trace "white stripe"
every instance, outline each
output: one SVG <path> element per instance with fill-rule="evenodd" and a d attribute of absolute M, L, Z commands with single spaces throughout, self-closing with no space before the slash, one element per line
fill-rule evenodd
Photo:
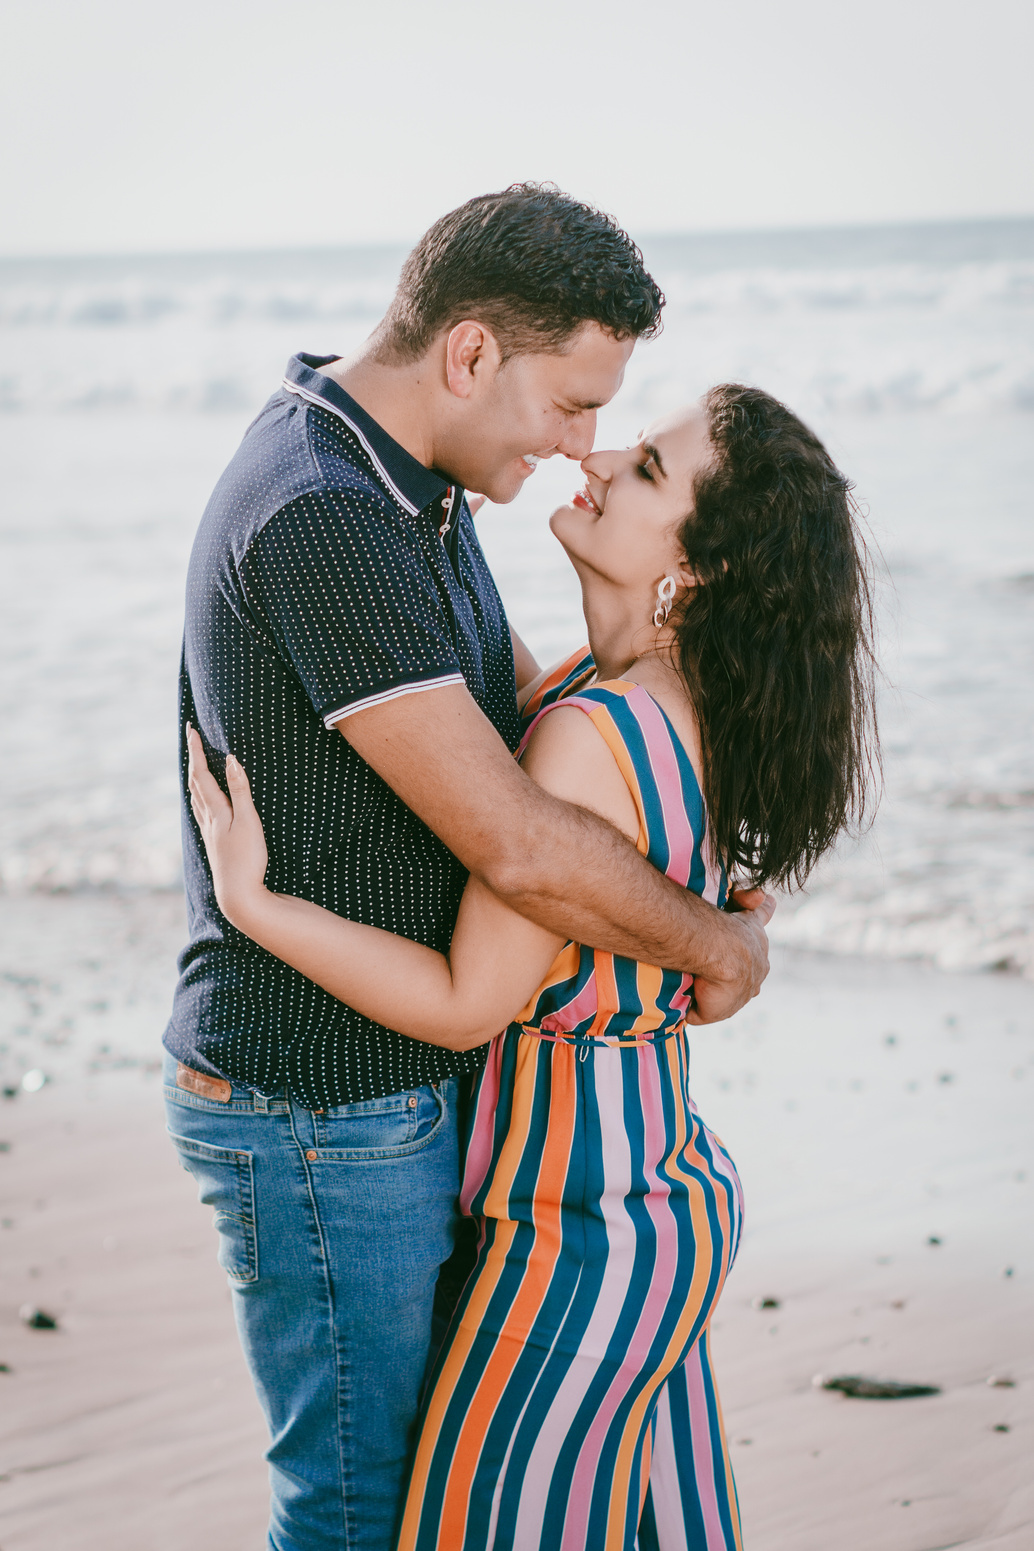
<path fill-rule="evenodd" d="M 361 430 L 349 417 L 345 412 L 326 399 L 295 384 L 284 377 L 282 385 L 285 390 L 325 409 L 341 418 L 359 440 L 374 464 L 384 482 L 390 489 L 399 503 L 412 516 L 418 515 L 420 509 L 413 505 L 392 480 L 369 442 Z"/>
<path fill-rule="evenodd" d="M 461 673 L 454 673 L 431 680 L 397 686 L 348 705 L 325 715 L 324 720 L 326 727 L 330 730 L 338 722 L 364 709 L 404 696 L 426 691 L 453 684 L 466 684 Z"/>

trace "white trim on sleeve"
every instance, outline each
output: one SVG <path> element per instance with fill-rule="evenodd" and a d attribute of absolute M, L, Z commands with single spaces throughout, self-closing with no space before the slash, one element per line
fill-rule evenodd
<path fill-rule="evenodd" d="M 336 723 L 362 710 L 408 695 L 436 689 L 453 684 L 465 685 L 465 680 L 462 674 L 457 672 L 429 680 L 414 683 L 399 685 L 347 705 L 324 716 L 324 724 L 331 731 Z"/>

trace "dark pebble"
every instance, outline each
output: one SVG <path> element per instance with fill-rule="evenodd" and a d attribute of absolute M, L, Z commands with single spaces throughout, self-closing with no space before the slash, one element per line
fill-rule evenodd
<path fill-rule="evenodd" d="M 926 1241 L 928 1246 L 938 1246 L 942 1245 L 943 1241 L 938 1235 L 929 1235 Z"/>
<path fill-rule="evenodd" d="M 781 1307 L 781 1300 L 770 1296 L 757 1297 L 752 1300 L 752 1307 L 759 1310 L 764 1309 L 773 1309 Z"/>
<path fill-rule="evenodd" d="M 19 1312 L 22 1322 L 29 1328 L 45 1330 L 58 1329 L 58 1318 L 43 1309 L 27 1304 L 22 1306 Z"/>
<path fill-rule="evenodd" d="M 1008 1433 L 1010 1429 L 1009 1425 L 1005 1424 L 995 1424 L 993 1430 L 999 1433 Z"/>
<path fill-rule="evenodd" d="M 933 1395 L 941 1393 L 940 1387 L 935 1386 L 870 1379 L 855 1375 L 847 1375 L 828 1378 L 819 1376 L 818 1385 L 825 1390 L 836 1391 L 855 1398 L 871 1398 L 894 1399 Z"/>
<path fill-rule="evenodd" d="M 12 1370 L 9 1364 L 0 1361 L 0 1373 L 11 1373 Z"/>

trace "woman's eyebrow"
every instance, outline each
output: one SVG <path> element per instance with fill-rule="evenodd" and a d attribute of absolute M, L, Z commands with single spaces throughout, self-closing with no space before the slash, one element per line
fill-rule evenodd
<path fill-rule="evenodd" d="M 662 478 L 668 478 L 661 458 L 656 447 L 652 444 L 643 442 L 642 447 L 648 458 L 654 462 Z"/>

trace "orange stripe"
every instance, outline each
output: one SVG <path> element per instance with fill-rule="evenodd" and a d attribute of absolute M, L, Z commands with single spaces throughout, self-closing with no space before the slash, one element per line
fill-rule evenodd
<path fill-rule="evenodd" d="M 553 1078 L 546 1137 L 533 1198 L 534 1239 L 522 1281 L 490 1359 L 486 1363 L 457 1440 L 446 1487 L 439 1530 L 439 1544 L 452 1549 L 462 1544 L 470 1493 L 487 1432 L 521 1352 L 523 1343 L 548 1291 L 562 1250 L 561 1200 L 570 1158 L 576 1118 L 577 1081 L 570 1046 L 551 1046 Z"/>
<path fill-rule="evenodd" d="M 713 1238 L 708 1218 L 705 1190 L 696 1179 L 676 1165 L 676 1173 L 687 1183 L 697 1254 L 685 1308 L 657 1370 L 631 1407 L 615 1462 L 615 1478 L 627 1479 L 631 1469 L 631 1458 L 643 1425 L 645 1414 L 658 1388 L 673 1370 L 684 1349 L 693 1324 L 698 1316 L 714 1262 L 713 1252 L 703 1255 L 702 1250 L 713 1251 Z M 608 1520 L 606 1551 L 621 1545 L 625 1512 L 624 1505 L 613 1499 Z M 725 1280 L 730 1229 L 724 1204 L 724 1191 L 714 1191 L 717 1208 L 722 1218 L 722 1271 L 716 1302 Z M 674 1161 L 687 1143 L 686 1110 L 681 1103 L 676 1106 L 676 1136 L 668 1155 Z M 681 1064 L 676 1046 L 682 1035 L 665 1042 L 665 1053 L 676 1093 L 681 1085 Z M 697 1154 L 700 1170 L 713 1179 L 706 1159 Z M 726 1469 L 731 1488 L 732 1483 L 731 1466 L 726 1453 Z M 722 1432 L 723 1451 L 727 1444 Z"/>
<path fill-rule="evenodd" d="M 637 991 L 642 1010 L 629 1030 L 629 1034 L 637 1037 L 659 1027 L 664 1021 L 664 1014 L 661 1008 L 661 993 L 663 981 L 663 971 L 653 966 L 639 963 L 636 970 Z"/>
<path fill-rule="evenodd" d="M 717 1416 L 718 1432 L 721 1444 L 726 1486 L 726 1494 L 729 1506 L 735 1540 L 735 1551 L 743 1551 L 742 1530 L 734 1478 L 721 1404 L 710 1356 L 709 1325 L 703 1331 L 700 1339 L 705 1343 L 705 1359 L 710 1372 Z"/>
<path fill-rule="evenodd" d="M 613 955 L 600 951 L 594 951 L 595 978 L 597 997 L 597 1012 L 588 1032 L 590 1036 L 605 1036 L 610 1020 L 620 1011 L 620 997 L 618 992 Z"/>
<path fill-rule="evenodd" d="M 489 1255 L 480 1269 L 460 1325 L 453 1332 L 446 1359 L 436 1381 L 421 1431 L 398 1549 L 404 1551 L 413 1546 L 419 1526 L 419 1514 L 439 1433 L 456 1385 L 481 1326 L 488 1305 L 497 1288 L 518 1224 L 506 1218 L 507 1199 L 527 1143 L 531 1125 L 534 1079 L 530 1082 L 515 1081 L 514 1097 L 507 1134 L 490 1187 L 485 1216 L 493 1216 L 500 1222 Z M 534 1053 L 529 1042 L 520 1042 L 517 1051 L 517 1072 Z"/>
<path fill-rule="evenodd" d="M 616 762 L 635 803 L 641 828 L 636 843 L 637 850 L 644 855 L 648 854 L 649 844 L 644 805 L 637 774 L 627 747 L 610 713 L 605 706 L 600 706 L 589 713 L 591 720 L 606 742 Z"/>
<path fill-rule="evenodd" d="M 545 696 L 565 679 L 588 653 L 589 647 L 584 645 L 555 667 L 526 703 L 521 715 L 529 720 L 537 713 Z M 591 664 L 585 671 L 583 678 L 591 677 L 595 669 Z M 574 692 L 575 686 L 570 691 Z"/>

